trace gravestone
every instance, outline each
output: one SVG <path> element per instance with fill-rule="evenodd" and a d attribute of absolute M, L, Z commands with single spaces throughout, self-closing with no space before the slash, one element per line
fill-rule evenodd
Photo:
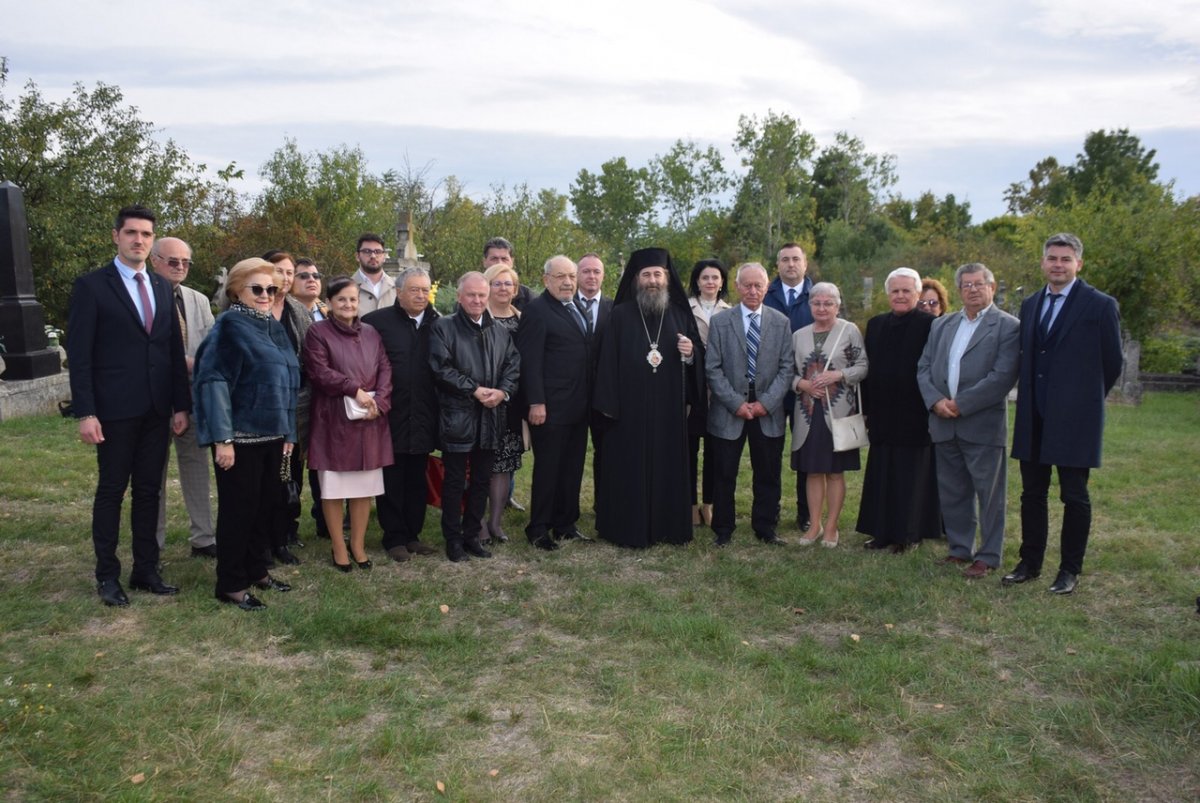
<path fill-rule="evenodd" d="M 43 308 L 35 298 L 31 259 L 28 243 L 28 229 L 22 192 L 14 183 L 0 182 L 0 333 L 5 350 L 2 356 L 6 367 L 0 378 L 7 381 L 36 379 L 61 373 L 59 351 L 48 347 Z"/>

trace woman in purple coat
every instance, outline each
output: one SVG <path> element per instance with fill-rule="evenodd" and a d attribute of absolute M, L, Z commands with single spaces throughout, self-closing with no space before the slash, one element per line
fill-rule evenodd
<path fill-rule="evenodd" d="M 365 535 L 372 498 L 383 493 L 382 468 L 394 462 L 387 416 L 391 400 L 392 382 L 390 362 L 378 331 L 358 319 L 358 287 L 350 277 L 339 276 L 328 284 L 330 318 L 312 325 L 306 334 L 303 353 L 307 377 L 312 387 L 309 467 L 319 472 L 324 519 L 331 535 L 333 566 L 344 572 L 351 571 L 351 559 L 362 569 L 372 568 L 365 550 Z M 350 527 L 349 555 L 342 535 L 343 500 L 349 501 Z"/>

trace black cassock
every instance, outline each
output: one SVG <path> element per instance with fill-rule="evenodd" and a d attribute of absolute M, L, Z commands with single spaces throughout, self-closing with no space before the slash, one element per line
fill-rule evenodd
<path fill-rule="evenodd" d="M 655 543 L 687 544 L 692 538 L 686 406 L 703 399 L 703 351 L 691 311 L 672 304 L 667 309 L 659 336 L 659 317 L 642 318 L 638 304 L 632 301 L 614 306 L 601 342 L 593 406 L 608 419 L 597 491 L 597 533 L 607 541 L 626 547 L 647 547 Z M 694 346 L 692 365 L 685 365 L 677 349 L 678 333 L 688 334 Z M 651 340 L 656 338 L 663 359 L 656 371 L 647 360 Z"/>

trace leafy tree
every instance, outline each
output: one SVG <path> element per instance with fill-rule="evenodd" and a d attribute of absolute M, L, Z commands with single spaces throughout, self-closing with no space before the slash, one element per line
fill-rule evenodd
<path fill-rule="evenodd" d="M 897 182 L 894 155 L 868 153 L 862 140 L 842 131 L 836 134 L 835 143 L 823 149 L 813 168 L 813 191 L 816 202 L 816 214 L 819 219 L 826 222 L 838 220 L 851 225 L 862 225 L 879 207 L 883 193 Z"/>
<path fill-rule="evenodd" d="M 116 211 L 126 204 L 141 203 L 156 211 L 158 233 L 196 236 L 203 231 L 211 235 L 236 215 L 237 197 L 227 185 L 235 170 L 231 165 L 221 183 L 205 179 L 206 166 L 193 163 L 173 141 L 158 142 L 152 124 L 140 119 L 136 108 L 125 105 L 119 88 L 98 82 L 92 91 L 78 82 L 68 98 L 58 103 L 47 100 L 32 80 L 18 99 L 7 96 L 7 61 L 0 58 L 0 180 L 11 181 L 22 189 L 27 211 L 36 292 L 50 322 L 65 326 L 70 292 L 76 276 L 111 259 L 114 251 L 110 234 Z"/>
<path fill-rule="evenodd" d="M 617 157 L 602 164 L 600 173 L 596 174 L 582 168 L 569 190 L 569 198 L 579 223 L 584 230 L 607 245 L 609 259 L 616 259 L 620 253 L 629 253 L 634 243 L 646 229 L 654 204 L 651 173 L 648 168 L 631 168 L 624 157 Z"/>
<path fill-rule="evenodd" d="M 725 170 L 719 151 L 711 145 L 702 151 L 695 142 L 677 140 L 668 153 L 657 156 L 650 162 L 651 184 L 664 213 L 667 226 L 680 231 L 689 229 L 699 214 L 719 208 L 719 197 L 732 186 L 732 180 Z"/>
<path fill-rule="evenodd" d="M 733 234 L 732 250 L 737 258 L 753 256 L 761 258 L 774 253 L 783 242 L 813 231 L 815 206 L 810 195 L 811 181 L 809 167 L 815 147 L 815 138 L 800 127 L 799 121 L 787 114 L 768 111 L 765 118 L 741 116 L 733 145 L 747 171 L 742 179 L 731 215 Z"/>

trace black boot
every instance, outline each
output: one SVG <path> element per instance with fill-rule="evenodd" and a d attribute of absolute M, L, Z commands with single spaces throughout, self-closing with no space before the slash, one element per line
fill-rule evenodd
<path fill-rule="evenodd" d="M 446 554 L 449 560 L 453 562 L 469 561 L 469 556 L 464 550 L 462 539 L 454 539 L 452 540 L 447 540 L 445 548 Z"/>

